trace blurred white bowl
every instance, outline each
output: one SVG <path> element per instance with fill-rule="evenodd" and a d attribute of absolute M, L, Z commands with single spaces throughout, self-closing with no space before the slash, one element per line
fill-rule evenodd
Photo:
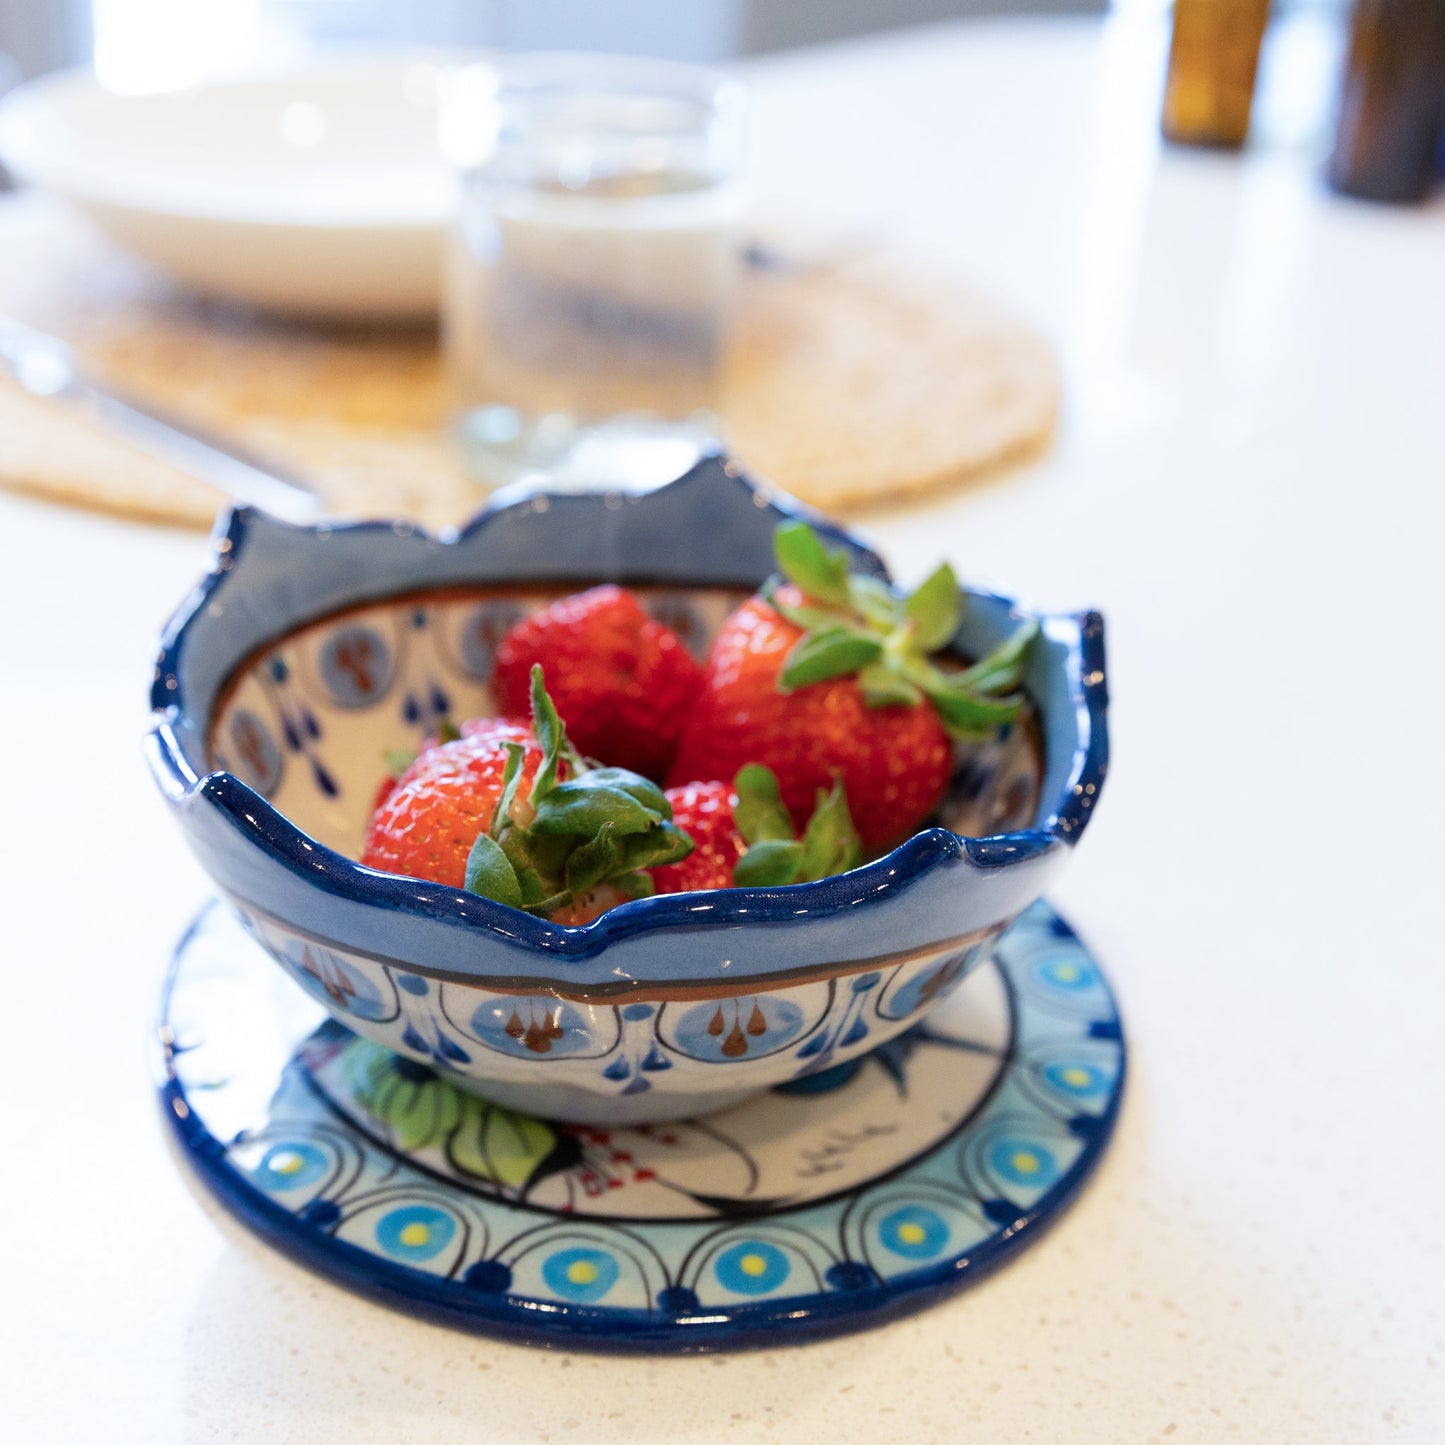
<path fill-rule="evenodd" d="M 433 52 L 370 52 L 318 62 L 265 79 L 228 81 L 179 91 L 136 96 L 108 93 L 87 71 L 66 72 L 26 84 L 0 101 L 0 158 L 18 178 L 71 200 L 123 244 L 198 288 L 287 313 L 354 318 L 423 318 L 436 312 L 450 181 L 436 143 L 436 87 L 445 58 Z"/>

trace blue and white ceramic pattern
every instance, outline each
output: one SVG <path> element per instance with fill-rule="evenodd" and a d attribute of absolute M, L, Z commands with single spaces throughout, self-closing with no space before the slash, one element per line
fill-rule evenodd
<path fill-rule="evenodd" d="M 406 524 L 295 528 L 241 508 L 218 531 L 214 568 L 170 625 L 157 664 L 149 758 L 190 844 L 226 899 L 279 964 L 351 1029 L 500 1103 L 557 1118 L 631 1124 L 697 1115 L 858 1057 L 906 1029 L 984 958 L 993 940 L 1047 885 L 1090 818 L 1107 765 L 1102 623 L 1096 614 L 1045 617 L 1026 675 L 1030 714 L 986 743 L 963 749 L 942 821 L 880 859 L 839 877 L 786 888 L 664 896 L 623 904 L 582 929 L 555 925 L 442 885 L 377 873 L 355 863 L 388 748 L 414 748 L 441 718 L 489 714 L 492 648 L 514 619 L 552 597 L 604 579 L 631 584 L 700 651 L 734 603 L 770 572 L 774 525 L 798 506 L 766 495 L 715 455 L 670 486 L 645 494 L 539 495 L 485 511 L 459 535 L 435 539 Z M 970 591 L 958 648 L 977 655 L 1009 633 L 1025 613 L 1005 598 Z M 812 519 L 879 576 L 883 564 L 855 538 Z"/>
<path fill-rule="evenodd" d="M 980 1277 L 1033 1240 L 1070 1201 L 1106 1145 L 1123 1089 L 1125 1053 L 1117 1012 L 1099 966 L 1056 913 L 1040 902 L 1025 913 L 994 953 L 926 1020 L 877 1050 L 788 1084 L 703 1122 L 617 1128 L 559 1125 L 508 1110 L 454 1088 L 448 1075 L 350 1033 L 281 978 L 220 908 L 207 910 L 180 949 L 169 981 L 158 1032 L 165 1111 L 201 1177 L 231 1210 L 280 1248 L 350 1288 L 433 1320 L 518 1340 L 596 1348 L 689 1351 L 778 1343 L 875 1324 Z"/>

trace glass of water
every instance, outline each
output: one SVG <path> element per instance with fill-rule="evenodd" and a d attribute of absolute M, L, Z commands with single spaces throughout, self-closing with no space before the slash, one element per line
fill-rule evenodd
<path fill-rule="evenodd" d="M 442 108 L 441 142 L 457 173 L 459 194 L 448 263 L 444 340 L 461 446 L 470 471 L 486 486 L 544 477 L 553 485 L 647 487 L 684 472 L 714 428 L 713 408 L 737 263 L 744 102 L 739 83 L 706 68 L 615 55 L 512 55 L 462 67 L 449 78 Z"/>

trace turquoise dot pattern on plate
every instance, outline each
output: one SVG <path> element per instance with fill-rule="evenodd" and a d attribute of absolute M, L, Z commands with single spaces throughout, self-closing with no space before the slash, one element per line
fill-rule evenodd
<path fill-rule="evenodd" d="M 264 1154 L 253 1172 L 255 1181 L 268 1191 L 279 1193 L 302 1188 L 315 1183 L 325 1174 L 329 1161 L 322 1151 L 311 1145 L 299 1142 L 274 1144 Z"/>
<path fill-rule="evenodd" d="M 1011 1184 L 1031 1189 L 1045 1189 L 1059 1177 L 1058 1164 L 1050 1150 L 1035 1142 L 1006 1136 L 995 1141 L 988 1151 L 988 1165 L 999 1177 Z"/>
<path fill-rule="evenodd" d="M 879 1237 L 885 1248 L 898 1256 L 919 1261 L 935 1258 L 947 1247 L 950 1236 L 949 1226 L 940 1214 L 929 1208 L 918 1205 L 909 1205 L 892 1211 L 879 1224 Z"/>
<path fill-rule="evenodd" d="M 791 1265 L 786 1254 L 779 1248 L 764 1241 L 747 1240 L 731 1246 L 717 1258 L 714 1268 L 718 1281 L 728 1290 L 742 1295 L 760 1295 L 773 1293 L 785 1283 L 791 1272 Z"/>
<path fill-rule="evenodd" d="M 421 1263 L 434 1258 L 450 1243 L 456 1231 L 456 1223 L 448 1212 L 430 1206 L 416 1205 L 396 1209 L 382 1216 L 375 1229 L 377 1243 L 391 1257 L 409 1263 Z"/>
<path fill-rule="evenodd" d="M 602 1300 L 616 1284 L 620 1272 L 619 1263 L 613 1255 L 603 1250 L 583 1247 L 572 1247 L 555 1252 L 544 1261 L 541 1272 L 544 1283 L 560 1298 L 581 1303 L 591 1303 Z"/>

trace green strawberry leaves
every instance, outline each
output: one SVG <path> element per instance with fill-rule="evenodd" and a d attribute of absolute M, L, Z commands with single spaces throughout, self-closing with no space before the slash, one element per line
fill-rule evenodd
<path fill-rule="evenodd" d="M 831 790 L 818 792 L 816 807 L 800 841 L 795 837 L 792 820 L 782 802 L 777 776 L 765 766 L 750 763 L 740 770 L 733 783 L 739 800 L 733 811 L 734 823 L 748 848 L 734 868 L 734 884 L 745 887 L 773 887 L 822 879 L 858 866 L 862 858 L 861 844 L 852 822 L 842 784 L 836 781 Z"/>
<path fill-rule="evenodd" d="M 1025 699 L 1016 690 L 1021 682 L 1028 649 L 1039 631 L 1037 622 L 1030 619 L 975 664 L 962 671 L 947 674 L 931 668 L 932 675 L 920 683 L 951 734 L 962 737 L 985 735 L 1016 716 Z"/>
<path fill-rule="evenodd" d="M 782 802 L 778 779 L 771 769 L 759 764 L 748 764 L 739 770 L 734 781 L 734 788 L 738 801 L 733 811 L 734 823 L 744 841 L 750 843 L 781 840 L 793 841 L 795 835 L 791 816 Z"/>
<path fill-rule="evenodd" d="M 858 679 L 866 704 L 871 708 L 890 706 L 915 706 L 923 700 L 924 695 L 919 686 L 902 676 L 886 663 L 876 662 L 862 668 L 858 674 Z"/>
<path fill-rule="evenodd" d="M 1028 649 L 1040 631 L 1037 621 L 1029 620 L 977 662 L 951 680 L 955 686 L 995 693 L 1016 688 L 1021 681 Z"/>
<path fill-rule="evenodd" d="M 965 692 L 953 692 L 946 687 L 928 688 L 927 695 L 950 734 L 960 737 L 971 737 L 988 734 L 995 728 L 1012 720 L 1019 710 L 1021 699 L 1014 697 L 995 699 L 973 696 Z"/>
<path fill-rule="evenodd" d="M 803 845 L 795 840 L 761 840 L 752 845 L 734 866 L 734 883 L 741 887 L 766 887 L 783 886 L 797 881 L 803 854 Z"/>
<path fill-rule="evenodd" d="M 900 595 L 875 576 L 849 573 L 847 551 L 826 548 L 808 523 L 792 521 L 781 524 L 775 532 L 775 556 L 781 573 L 805 595 L 802 604 L 781 599 L 772 583 L 762 590 L 766 601 L 804 633 L 786 656 L 777 681 L 778 690 L 786 693 L 836 678 L 855 676 L 869 708 L 932 706 L 949 734 L 960 739 L 984 735 L 1015 718 L 1026 701 L 1019 690 L 1030 646 L 1039 631 L 1036 621 L 1025 622 L 985 657 L 966 669 L 951 671 L 934 663 L 931 655 L 950 646 L 963 620 L 963 598 L 952 568 L 944 562 L 910 594 Z"/>
<path fill-rule="evenodd" d="M 761 595 L 775 610 L 804 631 L 812 631 L 832 626 L 847 625 L 851 614 L 844 612 L 808 604 L 796 604 L 785 601 L 778 595 L 777 578 L 765 582 L 760 589 Z"/>
<path fill-rule="evenodd" d="M 802 842 L 803 852 L 798 881 L 811 881 L 847 871 L 859 865 L 862 860 L 861 843 L 852 821 L 841 781 L 835 781 L 833 788 L 826 792 L 818 791 L 814 813 L 807 824 Z"/>
<path fill-rule="evenodd" d="M 612 822 L 606 822 L 601 825 L 596 834 L 570 854 L 565 865 L 566 888 L 575 895 L 581 895 L 600 883 L 605 878 L 618 871 L 619 851 Z"/>
<path fill-rule="evenodd" d="M 557 710 L 545 688 L 543 669 L 535 664 L 531 672 L 530 699 L 534 733 L 543 750 L 544 762 L 533 783 L 532 800 L 536 805 L 555 785 L 558 769 L 563 757 L 565 729 Z"/>
<path fill-rule="evenodd" d="M 467 858 L 464 886 L 467 891 L 481 895 L 515 908 L 523 908 L 524 902 L 521 886 L 512 864 L 500 844 L 487 833 L 480 833 L 474 843 Z"/>
<path fill-rule="evenodd" d="M 657 783 L 622 768 L 591 766 L 574 748 L 546 688 L 541 666 L 533 667 L 531 677 L 533 729 L 544 755 L 525 798 L 521 791 L 527 750 L 518 743 L 502 743 L 508 755 L 497 805 L 490 828 L 476 838 L 468 858 L 465 879 L 466 890 L 538 915 L 549 916 L 600 887 L 615 887 L 628 897 L 647 896 L 654 887 L 643 869 L 682 860 L 694 849 L 693 840 L 672 822 L 671 806 Z M 559 780 L 564 763 L 568 776 Z"/>
<path fill-rule="evenodd" d="M 661 787 L 648 778 L 626 769 L 615 767 L 593 767 L 585 775 L 587 783 L 594 787 L 605 787 L 619 791 L 631 797 L 644 807 L 659 814 L 665 819 L 672 819 L 672 809 Z"/>
<path fill-rule="evenodd" d="M 850 603 L 853 609 L 871 624 L 887 632 L 895 628 L 902 618 L 903 612 L 900 600 L 882 579 L 865 574 L 850 575 L 848 587 Z"/>
<path fill-rule="evenodd" d="M 629 871 L 652 868 L 678 862 L 687 857 L 694 849 L 693 839 L 683 830 L 668 821 L 642 834 L 633 835 L 622 840 L 620 846 L 621 855 L 625 868 Z"/>
<path fill-rule="evenodd" d="M 825 549 L 816 532 L 804 521 L 790 521 L 778 525 L 774 539 L 775 556 L 780 569 L 802 592 L 820 602 L 849 606 L 849 557 L 844 549 Z"/>
<path fill-rule="evenodd" d="M 523 835 L 517 829 L 506 829 L 499 843 L 511 867 L 522 892 L 522 903 L 516 906 L 529 909 L 541 904 L 551 891 L 543 882 L 542 874 L 535 859 L 535 851 L 526 846 Z M 565 854 L 560 854 L 555 866 L 565 867 Z"/>
<path fill-rule="evenodd" d="M 593 786 L 585 773 L 575 781 L 560 784 L 537 805 L 532 827 L 535 833 L 590 839 L 605 827 L 622 834 L 644 832 L 659 819 L 658 813 L 646 807 L 627 792 L 605 785 Z"/>
<path fill-rule="evenodd" d="M 791 650 L 785 660 L 779 679 L 780 689 L 789 691 L 832 678 L 851 674 L 882 657 L 883 645 L 881 640 L 856 630 L 839 626 L 830 626 L 806 633 Z"/>
<path fill-rule="evenodd" d="M 525 759 L 525 749 L 514 741 L 502 744 L 509 757 L 503 773 L 502 788 L 489 832 L 493 839 L 499 838 L 503 827 L 511 818 Z"/>
<path fill-rule="evenodd" d="M 962 603 L 957 580 L 951 567 L 945 561 L 923 583 L 908 596 L 905 606 L 905 616 L 912 623 L 917 646 L 925 652 L 932 652 L 951 642 L 962 620 Z"/>

